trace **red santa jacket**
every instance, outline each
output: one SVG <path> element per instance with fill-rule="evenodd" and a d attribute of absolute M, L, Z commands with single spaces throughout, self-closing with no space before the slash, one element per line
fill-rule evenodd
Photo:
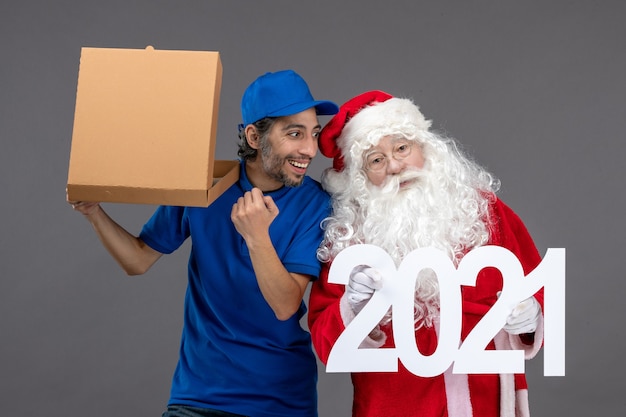
<path fill-rule="evenodd" d="M 507 376 L 497 375 L 454 375 L 450 373 L 428 378 L 417 376 L 407 371 L 400 362 L 397 373 L 370 372 L 355 373 L 351 376 L 354 387 L 353 416 L 358 417 L 439 417 L 443 416 L 458 417 L 470 416 L 481 417 L 494 417 L 529 415 L 526 393 L 527 385 L 524 375 Z M 336 340 L 345 328 L 339 307 L 346 286 L 328 283 L 329 264 L 325 264 L 319 280 L 313 284 L 310 296 L 308 322 L 314 346 L 319 357 L 325 364 Z M 509 250 L 517 256 L 527 276 L 540 262 L 541 258 L 525 226 L 518 216 L 497 198 L 490 206 L 491 223 L 489 244 L 501 246 Z M 463 305 L 462 336 L 463 340 L 482 317 L 497 300 L 497 293 L 502 287 L 502 275 L 494 268 L 487 268 L 479 273 L 475 287 L 462 287 Z M 437 346 L 437 336 L 434 328 L 422 327 L 414 333 L 421 351 L 425 355 L 434 352 Z M 508 344 L 509 348 L 522 348 L 530 343 L 528 358 L 535 355 L 543 339 L 542 326 L 539 327 L 534 341 L 518 340 L 517 336 Z M 394 347 L 393 336 L 389 326 L 384 326 L 387 339 L 383 347 Z M 543 308 L 543 289 L 534 295 Z M 497 348 L 493 340 L 487 349 Z"/>

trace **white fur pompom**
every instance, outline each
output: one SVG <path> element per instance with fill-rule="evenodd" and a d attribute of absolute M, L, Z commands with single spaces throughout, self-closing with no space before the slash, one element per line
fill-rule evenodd
<path fill-rule="evenodd" d="M 328 168 L 324 170 L 321 176 L 321 183 L 324 189 L 325 190 L 332 195 L 344 190 L 349 187 L 350 183 L 349 177 L 345 170 L 341 172 L 336 171 L 332 168 Z"/>

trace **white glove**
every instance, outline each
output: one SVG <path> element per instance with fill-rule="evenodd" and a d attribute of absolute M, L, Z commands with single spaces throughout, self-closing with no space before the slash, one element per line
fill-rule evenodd
<path fill-rule="evenodd" d="M 346 287 L 346 296 L 349 304 L 355 314 L 359 313 L 372 296 L 375 291 L 381 289 L 383 285 L 383 277 L 377 269 L 364 265 L 360 265 L 353 270 L 350 276 L 348 284 Z"/>
<path fill-rule="evenodd" d="M 506 323 L 503 327 L 508 333 L 515 335 L 529 333 L 533 333 L 536 329 L 538 320 L 542 313 L 540 305 L 534 297 L 530 297 L 517 305 L 507 318 Z"/>

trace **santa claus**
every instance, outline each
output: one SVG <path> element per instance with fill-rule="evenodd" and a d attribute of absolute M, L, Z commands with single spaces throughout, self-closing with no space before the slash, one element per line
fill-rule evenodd
<path fill-rule="evenodd" d="M 365 261 L 351 272 L 347 286 L 327 282 L 330 265 L 340 251 L 355 244 L 373 244 L 386 250 L 398 266 L 409 252 L 419 248 L 432 247 L 445 251 L 456 264 L 472 249 L 486 244 L 502 246 L 516 255 L 528 275 L 542 259 L 520 218 L 496 196 L 500 184 L 497 179 L 461 152 L 457 143 L 430 130 L 431 124 L 411 100 L 392 96 L 380 91 L 370 91 L 347 101 L 321 132 L 319 143 L 322 154 L 333 159 L 333 167 L 324 172 L 321 183 L 333 198 L 333 214 L 324 221 L 325 237 L 318 251 L 318 257 L 325 264 L 321 277 L 312 287 L 309 306 L 309 325 L 315 349 L 325 364 L 331 349 L 341 333 L 377 290 L 384 285 L 385 277 Z M 400 362 L 398 373 L 369 372 L 351 374 L 354 387 L 353 417 L 417 417 L 513 417 L 530 415 L 525 375 L 493 374 L 460 375 L 447 371 L 437 377 L 421 377 L 408 372 Z M 505 326 L 487 348 L 524 350 L 526 358 L 532 358 L 540 349 L 543 338 L 543 295 L 542 290 L 517 307 L 508 318 Z M 439 321 L 439 284 L 434 271 L 426 269 L 419 273 L 415 290 L 415 338 L 421 353 L 428 356 L 436 350 Z M 462 335 L 463 340 L 496 301 L 502 288 L 502 276 L 496 268 L 486 268 L 479 273 L 475 287 L 462 287 L 463 306 Z M 394 346 L 391 324 L 394 312 L 390 311 L 363 342 L 360 348 L 385 348 Z"/>

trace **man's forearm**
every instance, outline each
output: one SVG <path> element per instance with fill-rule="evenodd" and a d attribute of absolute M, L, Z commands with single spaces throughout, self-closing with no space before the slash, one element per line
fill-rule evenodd
<path fill-rule="evenodd" d="M 113 220 L 99 205 L 98 208 L 91 213 L 85 216 L 92 226 L 104 246 L 111 255 L 128 275 L 139 275 L 145 273 L 159 258 L 162 255 L 148 246 L 140 239 L 130 233 Z"/>
<path fill-rule="evenodd" d="M 309 278 L 304 275 L 298 274 L 293 274 L 287 271 L 277 255 L 268 237 L 268 243 L 248 246 L 252 263 L 259 286 L 264 297 L 272 309 L 279 320 L 287 320 L 297 311 L 301 303 Z"/>

